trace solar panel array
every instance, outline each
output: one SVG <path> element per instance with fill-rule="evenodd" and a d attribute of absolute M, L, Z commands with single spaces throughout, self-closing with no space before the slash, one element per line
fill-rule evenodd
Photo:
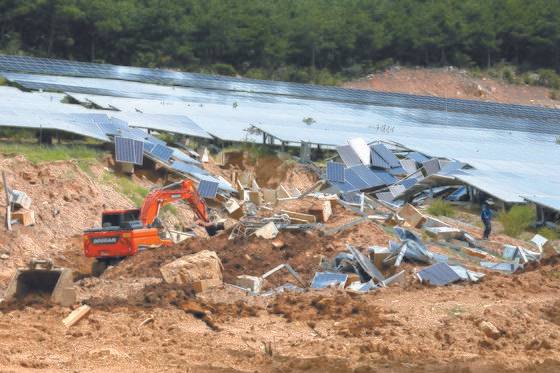
<path fill-rule="evenodd" d="M 131 67 L 37 58 L 22 56 L 0 56 L 0 71 L 13 71 L 40 74 L 112 79 L 200 88 L 281 95 L 366 104 L 426 109 L 449 112 L 449 111 L 552 120 L 556 121 L 560 120 L 560 111 L 552 109 L 538 108 L 520 105 L 510 105 L 470 100 L 441 98 L 394 93 L 356 90 L 334 87 L 324 87 L 305 84 L 278 82 L 179 72 L 166 70 Z"/>
<path fill-rule="evenodd" d="M 114 138 L 115 146 L 115 154 L 117 162 L 131 163 L 141 165 L 143 164 L 143 145 L 145 144 L 141 141 L 117 136 Z"/>

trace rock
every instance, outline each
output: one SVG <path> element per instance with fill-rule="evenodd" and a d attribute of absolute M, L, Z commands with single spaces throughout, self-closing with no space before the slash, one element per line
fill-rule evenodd
<path fill-rule="evenodd" d="M 485 335 L 491 338 L 496 339 L 500 337 L 501 333 L 495 325 L 488 321 L 482 321 L 479 325 L 480 329 L 485 333 Z"/>
<path fill-rule="evenodd" d="M 0 257 L 0 259 L 5 260 L 7 260 L 9 257 L 9 255 L 5 254 L 1 254 Z"/>
<path fill-rule="evenodd" d="M 271 242 L 273 249 L 280 249 L 284 247 L 285 247 L 285 243 L 283 241 L 279 240 L 275 240 Z"/>
<path fill-rule="evenodd" d="M 217 279 L 222 280 L 222 264 L 217 254 L 213 251 L 204 250 L 191 255 L 186 255 L 176 260 L 161 267 L 160 270 L 165 281 L 171 284 L 191 284 L 197 281 L 211 279 Z"/>

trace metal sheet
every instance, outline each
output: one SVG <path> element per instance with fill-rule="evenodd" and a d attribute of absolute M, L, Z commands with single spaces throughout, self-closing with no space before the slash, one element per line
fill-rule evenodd
<path fill-rule="evenodd" d="M 371 165 L 371 150 L 368 145 L 366 141 L 360 137 L 355 138 L 348 139 L 348 143 L 354 151 L 358 156 L 364 165 Z"/>
<path fill-rule="evenodd" d="M 327 272 L 316 272 L 311 282 L 311 288 L 316 289 L 321 289 L 331 287 L 343 288 L 348 278 L 348 275 L 343 273 Z"/>
<path fill-rule="evenodd" d="M 392 168 L 401 166 L 400 163 L 399 159 L 383 144 L 375 144 L 371 146 L 372 151 L 376 153 L 384 162 L 384 163 L 389 165 L 388 166 L 383 168 L 388 168 L 388 167 Z"/>
<path fill-rule="evenodd" d="M 344 164 L 336 162 L 328 162 L 327 164 L 326 171 L 326 175 L 327 181 L 343 182 L 345 181 L 344 174 L 345 167 Z"/>
<path fill-rule="evenodd" d="M 425 171 L 427 176 L 438 173 L 440 171 L 440 167 L 439 160 L 437 159 L 432 159 L 423 163 L 422 164 L 422 168 L 423 167 Z"/>

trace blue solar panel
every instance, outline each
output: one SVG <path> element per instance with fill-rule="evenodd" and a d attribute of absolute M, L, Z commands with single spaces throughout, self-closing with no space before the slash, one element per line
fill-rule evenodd
<path fill-rule="evenodd" d="M 411 152 L 407 154 L 407 158 L 415 161 L 419 163 L 422 163 L 428 160 L 429 160 L 429 158 L 420 153 L 416 152 Z"/>
<path fill-rule="evenodd" d="M 408 178 L 410 179 L 406 179 L 402 180 L 400 184 L 401 184 L 407 189 L 408 189 L 414 185 L 418 182 L 418 180 L 414 178 Z"/>
<path fill-rule="evenodd" d="M 143 142 L 128 138 L 120 137 L 117 136 L 114 138 L 115 142 L 115 153 L 116 161 L 121 162 L 127 163 L 131 163 L 141 165 L 143 164 Z"/>
<path fill-rule="evenodd" d="M 344 181 L 346 182 L 330 182 L 331 185 L 337 189 L 342 192 L 349 192 L 358 190 L 358 188 L 357 188 L 348 182 Z"/>
<path fill-rule="evenodd" d="M 208 198 L 213 198 L 216 196 L 218 189 L 219 184 L 220 183 L 206 180 L 201 180 L 198 187 L 198 192 L 201 197 Z"/>
<path fill-rule="evenodd" d="M 349 168 L 354 172 L 367 184 L 369 188 L 377 187 L 385 184 L 383 180 L 376 175 L 371 169 L 364 165 L 356 166 Z"/>
<path fill-rule="evenodd" d="M 434 174 L 440 171 L 440 167 L 439 160 L 437 159 L 431 159 L 431 160 L 424 162 L 422 165 L 424 168 L 426 175 L 426 176 Z"/>
<path fill-rule="evenodd" d="M 337 147 L 337 151 L 346 166 L 351 167 L 356 165 L 360 165 L 363 163 L 362 162 L 359 157 L 355 152 L 350 145 L 345 145 L 343 146 L 339 146 Z"/>
<path fill-rule="evenodd" d="M 390 185 L 395 183 L 398 181 L 394 176 L 389 173 L 385 171 L 379 170 L 372 170 L 373 173 L 384 182 L 385 185 Z"/>
<path fill-rule="evenodd" d="M 207 171 L 204 170 L 196 166 L 189 164 L 187 164 L 181 161 L 173 161 L 172 165 L 171 163 L 171 168 L 179 172 L 190 174 L 207 174 Z"/>
<path fill-rule="evenodd" d="M 441 286 L 462 280 L 459 276 L 447 263 L 437 263 L 418 272 L 417 275 L 420 278 L 422 282 L 427 282 L 432 285 L 437 286 Z"/>
<path fill-rule="evenodd" d="M 371 187 L 367 182 L 360 178 L 356 172 L 351 168 L 349 168 L 345 170 L 345 178 L 348 183 L 349 183 L 356 188 L 355 189 L 361 190 L 371 188 Z"/>
<path fill-rule="evenodd" d="M 157 144 L 154 148 L 149 151 L 148 153 L 154 157 L 164 162 L 168 162 L 173 153 L 172 149 L 168 147 L 163 145 Z"/>
<path fill-rule="evenodd" d="M 345 181 L 344 176 L 345 173 L 344 170 L 345 169 L 344 164 L 335 162 L 328 162 L 327 165 L 326 173 L 326 177 L 328 181 L 343 182 Z"/>
<path fill-rule="evenodd" d="M 399 167 L 400 167 L 400 162 L 398 158 L 383 144 L 376 144 L 371 147 L 374 152 L 377 153 L 378 156 L 382 158 L 384 162 L 388 164 L 390 168 Z"/>

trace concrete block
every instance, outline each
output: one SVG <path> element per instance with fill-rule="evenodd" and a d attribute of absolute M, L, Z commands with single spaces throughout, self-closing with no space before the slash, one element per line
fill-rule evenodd
<path fill-rule="evenodd" d="M 274 222 L 270 222 L 255 231 L 255 236 L 265 239 L 272 239 L 276 237 L 278 235 L 279 231 Z"/>
<path fill-rule="evenodd" d="M 248 289 L 255 293 L 259 293 L 261 291 L 263 283 L 263 278 L 254 276 L 245 275 L 241 275 L 236 277 L 236 285 L 246 289 Z"/>

